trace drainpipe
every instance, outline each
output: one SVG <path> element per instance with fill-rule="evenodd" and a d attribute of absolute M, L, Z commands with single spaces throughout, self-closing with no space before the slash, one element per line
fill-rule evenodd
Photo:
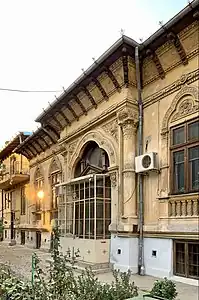
<path fill-rule="evenodd" d="M 139 275 L 145 275 L 144 256 L 144 248 L 143 229 L 144 219 L 143 198 L 143 175 L 139 173 L 138 176 L 138 185 L 139 205 L 139 212 L 138 210 L 139 218 L 139 233 L 138 264 L 138 271 Z M 135 49 L 136 74 L 137 83 L 138 97 L 139 117 L 138 138 L 138 155 L 142 155 L 143 153 L 143 106 L 142 99 L 141 86 L 140 67 L 139 54 L 139 50 L 138 45 Z"/>

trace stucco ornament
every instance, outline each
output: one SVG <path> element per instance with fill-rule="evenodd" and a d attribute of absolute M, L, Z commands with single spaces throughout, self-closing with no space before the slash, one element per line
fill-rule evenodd
<path fill-rule="evenodd" d="M 181 90 L 177 94 L 173 100 L 164 117 L 163 120 L 161 132 L 162 137 L 164 137 L 168 132 L 169 128 L 169 124 L 174 121 L 178 120 L 184 117 L 185 116 L 190 115 L 198 111 L 199 111 L 199 90 L 198 86 L 192 86 L 184 85 Z"/>
<path fill-rule="evenodd" d="M 106 124 L 102 127 L 104 131 L 112 136 L 117 143 L 118 141 L 118 126 L 116 120 L 114 120 Z"/>
<path fill-rule="evenodd" d="M 73 178 L 74 172 L 75 167 L 78 160 L 81 157 L 87 143 L 91 141 L 95 141 L 98 145 L 98 146 L 106 151 L 108 155 L 110 163 L 110 166 L 115 166 L 118 162 L 118 155 L 117 150 L 114 144 L 111 140 L 106 137 L 100 130 L 94 130 L 87 133 L 80 139 L 76 142 L 75 143 L 76 146 L 74 148 L 72 146 L 71 152 L 72 152 L 70 157 L 69 166 L 69 171 L 71 174 L 71 178 Z M 73 148 L 73 152 L 72 151 Z"/>
<path fill-rule="evenodd" d="M 114 188 L 117 186 L 117 175 L 116 171 L 110 173 L 111 186 Z"/>
<path fill-rule="evenodd" d="M 135 134 L 137 129 L 138 123 L 138 121 L 137 114 L 133 111 L 134 110 L 127 107 L 126 107 L 119 111 L 117 116 L 118 118 L 118 124 L 121 126 L 124 137 L 125 138 L 131 138 L 133 134 Z"/>

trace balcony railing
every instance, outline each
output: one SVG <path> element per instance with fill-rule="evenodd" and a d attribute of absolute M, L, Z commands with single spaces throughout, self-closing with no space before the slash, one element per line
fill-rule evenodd
<path fill-rule="evenodd" d="M 26 164 L 25 164 L 21 166 L 21 163 L 18 161 L 16 161 L 12 166 L 5 168 L 4 167 L 1 171 L 0 169 L 0 189 L 1 189 L 9 188 L 10 185 L 20 183 L 29 179 L 29 170 Z"/>
<path fill-rule="evenodd" d="M 169 200 L 169 217 L 198 217 L 199 215 L 199 197 L 191 199 L 173 199 Z"/>

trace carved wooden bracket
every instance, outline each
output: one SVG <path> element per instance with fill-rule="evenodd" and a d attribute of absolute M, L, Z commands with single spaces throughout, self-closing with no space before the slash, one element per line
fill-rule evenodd
<path fill-rule="evenodd" d="M 157 69 L 159 75 L 161 79 L 164 79 L 165 77 L 165 73 L 163 68 L 158 57 L 156 53 L 151 51 L 149 48 L 146 52 L 147 55 L 151 58 L 155 65 Z"/>
<path fill-rule="evenodd" d="M 121 88 L 116 78 L 113 73 L 109 68 L 105 68 L 105 72 L 111 80 L 115 87 L 118 91 L 119 93 L 121 90 Z"/>
<path fill-rule="evenodd" d="M 48 123 L 44 126 L 46 127 L 55 135 L 58 140 L 60 136 L 56 128 L 51 124 Z"/>
<path fill-rule="evenodd" d="M 28 147 L 33 154 L 34 157 L 36 155 L 39 154 L 38 150 L 34 147 L 35 146 L 31 144 L 31 145 L 28 146 Z"/>
<path fill-rule="evenodd" d="M 68 124 L 70 127 L 71 124 L 69 120 L 61 109 L 61 107 L 59 111 L 58 110 L 59 113 L 65 121 L 67 126 Z"/>
<path fill-rule="evenodd" d="M 42 151 L 45 151 L 45 148 L 43 146 L 39 141 L 39 139 L 34 139 L 34 142 L 37 143 Z"/>
<path fill-rule="evenodd" d="M 57 125 L 60 130 L 64 129 L 63 128 L 62 124 L 61 123 L 57 118 L 55 114 L 50 114 L 49 116 L 52 118 Z"/>
<path fill-rule="evenodd" d="M 124 47 L 122 50 L 122 55 L 123 53 L 122 59 L 123 67 L 124 79 L 124 83 L 127 88 L 129 83 L 128 68 L 128 60 L 127 49 Z"/>
<path fill-rule="evenodd" d="M 102 95 L 105 100 L 108 100 L 108 96 L 104 89 L 99 81 L 100 80 L 96 80 L 98 79 L 92 77 L 92 80 L 100 91 Z"/>
<path fill-rule="evenodd" d="M 79 118 L 76 113 L 73 109 L 69 103 L 67 103 L 67 107 L 70 111 L 74 117 L 78 122 Z"/>
<path fill-rule="evenodd" d="M 31 146 L 37 153 L 38 154 L 39 154 L 43 151 L 39 145 L 39 149 L 37 148 L 38 142 L 37 144 L 34 140 L 35 144 L 35 146 L 32 142 L 31 145 Z"/>
<path fill-rule="evenodd" d="M 88 88 L 82 87 L 81 86 L 81 90 L 85 93 L 92 105 L 96 108 L 97 108 L 97 104 L 94 99 L 90 93 L 87 89 Z"/>
<path fill-rule="evenodd" d="M 186 53 L 177 35 L 176 36 L 173 32 L 169 32 L 167 36 L 169 40 L 173 43 L 179 55 L 181 60 L 184 65 L 188 64 L 188 60 L 186 54 Z"/>
<path fill-rule="evenodd" d="M 41 139 L 46 146 L 46 147 L 50 147 L 49 146 L 45 139 L 43 138 L 45 137 L 40 136 L 39 138 Z"/>
<path fill-rule="evenodd" d="M 78 95 L 73 94 L 72 96 L 80 107 L 82 111 L 85 115 L 87 115 L 87 111 L 83 104 L 82 103 L 77 96 Z"/>
<path fill-rule="evenodd" d="M 31 156 L 32 157 L 36 156 L 35 155 L 31 148 L 27 145 L 26 146 L 26 147 L 29 152 Z"/>
<path fill-rule="evenodd" d="M 45 127 L 42 127 L 42 129 L 46 134 L 54 145 L 56 143 L 56 141 Z"/>

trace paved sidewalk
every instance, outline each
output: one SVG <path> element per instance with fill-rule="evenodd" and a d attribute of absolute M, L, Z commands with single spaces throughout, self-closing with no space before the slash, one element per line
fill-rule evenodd
<path fill-rule="evenodd" d="M 47 265 L 46 260 L 50 258 L 50 254 L 39 250 L 32 249 L 26 248 L 28 247 L 18 245 L 14 246 L 8 246 L 8 244 L 4 242 L 0 244 L 0 264 L 2 263 L 10 266 L 12 270 L 21 276 L 31 279 L 31 257 L 32 253 L 36 252 L 41 261 L 41 267 L 45 270 Z M 177 299 L 182 300 L 199 300 L 199 290 L 198 286 L 194 286 L 178 282 L 176 282 L 177 292 L 178 290 L 178 295 Z M 154 282 L 157 278 L 149 276 L 145 276 L 133 275 L 132 279 L 135 283 L 135 285 L 139 287 L 139 290 L 150 291 L 152 287 Z M 108 282 L 110 283 L 113 279 L 112 273 L 105 273 L 103 274 L 99 274 L 97 275 L 100 281 L 104 282 Z M 143 299 L 142 298 L 137 299 Z"/>

